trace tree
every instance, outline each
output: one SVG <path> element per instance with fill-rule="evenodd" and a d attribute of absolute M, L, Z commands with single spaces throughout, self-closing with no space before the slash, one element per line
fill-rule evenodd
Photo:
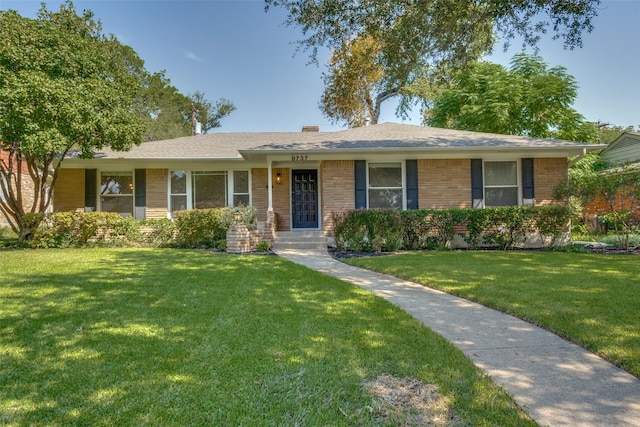
<path fill-rule="evenodd" d="M 101 33 L 100 23 L 95 21 L 90 11 L 84 11 L 82 16 L 77 15 L 72 2 L 66 2 L 56 14 L 42 6 L 36 19 L 23 18 L 12 10 L 0 12 L 0 149 L 4 154 L 0 163 L 0 209 L 7 218 L 13 230 L 23 239 L 29 239 L 50 203 L 52 191 L 64 158 L 73 150 L 83 157 L 91 157 L 94 150 L 107 146 L 117 150 L 126 150 L 140 142 L 144 127 L 137 109 L 136 100 L 142 88 L 141 79 L 144 74 L 141 61 L 130 48 L 122 45 L 112 36 L 106 36 Z M 32 184 L 33 202 L 28 203 L 25 192 Z M 23 179 L 22 170 L 27 170 L 30 179 Z"/>
<path fill-rule="evenodd" d="M 590 153 L 569 169 L 568 179 L 554 189 L 554 196 L 559 199 L 572 200 L 582 207 L 597 199 L 603 201 L 607 213 L 603 216 L 618 237 L 620 245 L 628 250 L 630 234 L 640 222 L 639 212 L 633 208 L 640 206 L 640 168 L 627 165 L 612 165 L 600 158 L 598 154 Z"/>
<path fill-rule="evenodd" d="M 599 130 L 595 124 L 586 122 L 584 118 L 573 109 L 572 105 L 577 95 L 577 84 L 574 77 L 568 74 L 564 67 L 550 67 L 538 56 L 521 53 L 514 56 L 510 69 L 488 62 L 475 62 L 465 69 L 456 73 L 449 87 L 434 95 L 432 108 L 425 111 L 425 121 L 428 125 L 440 127 L 545 138 L 555 138 L 578 141 L 597 142 Z"/>
<path fill-rule="evenodd" d="M 522 36 L 525 45 L 535 45 L 543 34 L 551 28 L 555 38 L 562 38 L 566 47 L 571 49 L 582 45 L 582 32 L 593 30 L 591 20 L 597 15 L 598 0 L 525 0 L 521 1 L 501 0 L 441 0 L 396 2 L 385 0 L 368 0 L 356 2 L 348 0 L 265 0 L 267 10 L 271 7 L 282 7 L 288 12 L 286 24 L 300 27 L 305 35 L 298 42 L 299 49 L 310 51 L 311 60 L 317 63 L 318 49 L 323 46 L 339 52 L 355 40 L 374 39 L 382 49 L 374 61 L 384 69 L 381 91 L 398 91 L 423 77 L 426 69 L 433 76 L 447 75 L 445 70 L 461 68 L 492 50 L 497 35 L 504 38 L 505 44 L 516 36 Z M 399 114 L 404 114 L 410 103 L 410 93 L 404 93 Z"/>
<path fill-rule="evenodd" d="M 180 93 L 177 88 L 170 84 L 170 80 L 165 77 L 165 72 L 161 71 L 149 75 L 145 80 L 144 87 L 140 101 L 141 109 L 140 113 L 145 124 L 145 130 L 143 141 L 163 140 L 186 136 L 191 134 L 191 103 L 188 97 Z"/>
<path fill-rule="evenodd" d="M 366 38 L 349 41 L 340 49 L 334 51 L 329 63 L 329 73 L 323 75 L 325 87 L 320 103 L 320 107 L 324 115 L 331 119 L 334 123 L 343 122 L 350 127 L 364 126 L 368 118 L 375 125 L 378 121 L 380 110 L 380 104 L 386 99 L 397 94 L 397 91 L 385 91 L 381 86 L 384 75 L 383 66 L 377 62 L 381 47 L 371 36 Z"/>
<path fill-rule="evenodd" d="M 221 98 L 214 103 L 213 104 L 205 98 L 205 94 L 197 91 L 189 97 L 192 112 L 195 112 L 195 118 L 201 125 L 202 133 L 206 133 L 210 130 L 221 126 L 221 119 L 231 114 L 236 108 L 234 104 L 229 100 Z"/>
<path fill-rule="evenodd" d="M 186 96 L 179 92 L 165 75 L 164 71 L 150 74 L 145 80 L 144 89 L 140 102 L 140 111 L 146 127 L 143 141 L 159 140 L 176 138 L 193 134 L 196 120 L 201 124 L 203 133 L 221 126 L 221 119 L 232 113 L 236 108 L 232 102 L 222 98 L 214 103 L 207 100 L 202 92 L 196 92 L 190 96 Z"/>

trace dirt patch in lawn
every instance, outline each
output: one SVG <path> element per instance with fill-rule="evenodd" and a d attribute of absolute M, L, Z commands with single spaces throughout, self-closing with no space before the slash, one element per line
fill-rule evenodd
<path fill-rule="evenodd" d="M 454 426 L 459 424 L 460 420 L 449 407 L 449 401 L 439 394 L 437 386 L 430 384 L 426 384 L 417 378 L 397 378 L 386 373 L 364 383 L 367 390 L 375 398 L 371 410 L 386 424 L 409 427 L 428 426 Z"/>

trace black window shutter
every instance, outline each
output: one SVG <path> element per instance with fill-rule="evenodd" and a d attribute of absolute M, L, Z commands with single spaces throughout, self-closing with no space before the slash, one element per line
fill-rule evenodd
<path fill-rule="evenodd" d="M 522 184 L 522 191 L 523 205 L 535 205 L 534 182 L 534 162 L 532 158 L 521 158 Z"/>
<path fill-rule="evenodd" d="M 96 211 L 97 203 L 97 169 L 85 169 L 85 178 L 84 211 L 87 212 L 91 212 Z"/>
<path fill-rule="evenodd" d="M 365 209 L 367 206 L 367 193 L 366 170 L 366 161 L 362 160 L 356 160 L 354 163 L 355 187 L 355 209 Z"/>
<path fill-rule="evenodd" d="M 145 218 L 146 212 L 146 169 L 136 169 L 134 176 L 134 185 L 135 197 L 134 206 L 135 204 L 134 213 L 134 219 L 141 219 Z"/>
<path fill-rule="evenodd" d="M 418 160 L 407 160 L 405 163 L 406 181 L 407 205 L 407 209 L 419 209 L 418 196 Z"/>
<path fill-rule="evenodd" d="M 482 159 L 471 159 L 471 169 L 472 203 L 472 208 L 482 208 L 484 204 L 483 201 L 483 197 L 484 193 L 483 188 L 483 168 Z"/>

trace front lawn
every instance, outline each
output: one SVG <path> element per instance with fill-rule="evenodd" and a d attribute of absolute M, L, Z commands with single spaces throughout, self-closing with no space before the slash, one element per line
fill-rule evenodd
<path fill-rule="evenodd" d="M 409 253 L 382 257 L 351 259 L 348 263 L 407 279 L 469 299 L 530 321 L 569 339 L 613 362 L 640 378 L 640 257 L 636 255 L 610 255 L 525 251 L 521 252 L 481 251 L 450 251 Z"/>
<path fill-rule="evenodd" d="M 365 385 L 381 377 L 437 385 L 445 415 L 453 414 L 460 425 L 534 425 L 512 400 L 454 347 L 393 305 L 359 288 L 272 256 L 233 256 L 202 251 L 138 249 L 89 249 L 77 250 L 0 251 L 0 425 L 38 425 L 164 425 L 284 426 L 289 425 L 401 425 L 410 414 L 393 412 L 368 393 Z"/>

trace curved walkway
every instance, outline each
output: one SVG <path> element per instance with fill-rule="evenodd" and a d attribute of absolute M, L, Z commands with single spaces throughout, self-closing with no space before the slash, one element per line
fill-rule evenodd
<path fill-rule="evenodd" d="M 516 318 L 478 304 L 411 282 L 347 265 L 334 259 L 324 250 L 288 250 L 276 250 L 277 254 L 294 262 L 365 288 L 398 306 L 450 341 L 510 394 L 520 406 L 524 408 L 536 422 L 543 426 L 640 426 L 640 380 L 597 356 L 551 333 Z"/>

